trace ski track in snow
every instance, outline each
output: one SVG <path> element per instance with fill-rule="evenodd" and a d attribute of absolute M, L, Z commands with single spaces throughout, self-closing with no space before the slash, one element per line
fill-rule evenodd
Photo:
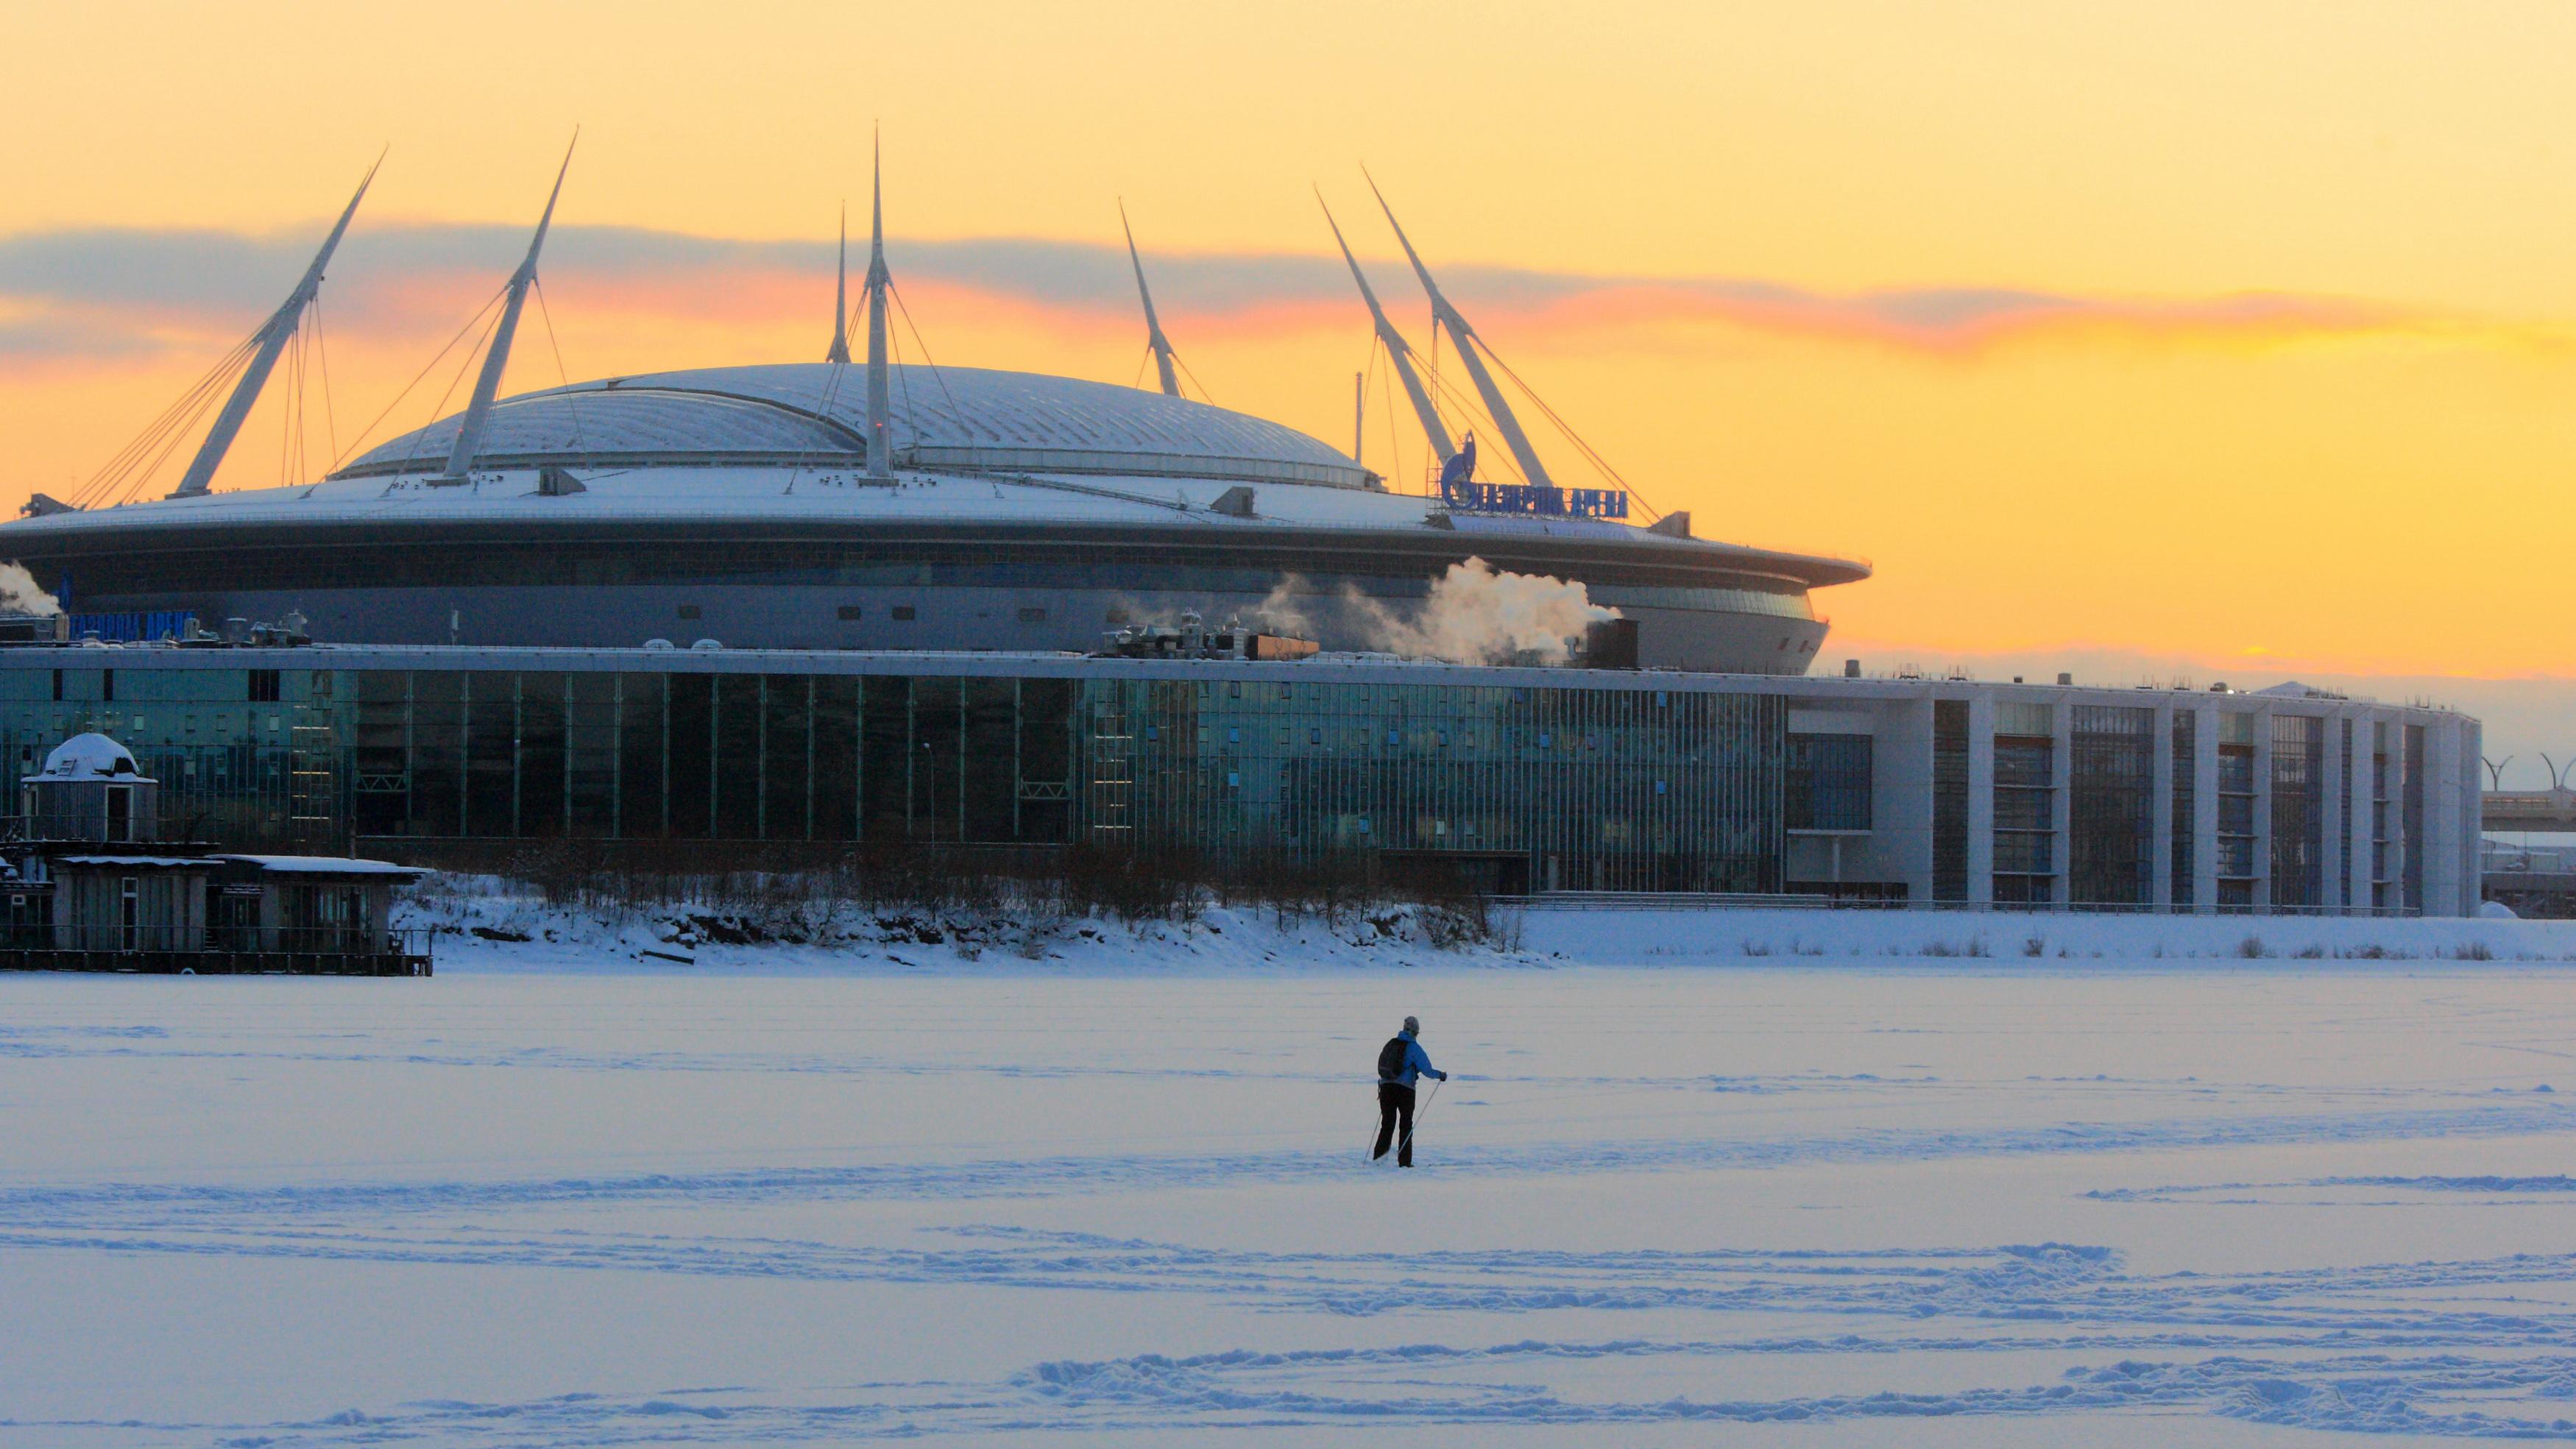
<path fill-rule="evenodd" d="M 438 1212 L 668 1200 L 700 1205 L 880 1198 L 941 1201 L 1052 1196 L 1362 1176 L 1376 1169 L 1347 1151 L 1284 1150 L 1260 1154 L 1075 1155 L 621 1176 L 240 1186 L 203 1184 L 125 1183 L 0 1188 L 0 1235 L 41 1224 L 98 1224 L 137 1213 L 179 1221 L 355 1212 Z M 2410 1111 L 2278 1114 L 2104 1123 L 2070 1122 L 1970 1131 L 1875 1129 L 1800 1137 L 1727 1141 L 1691 1138 L 1575 1141 L 1477 1147 L 1471 1159 L 1424 1165 L 1427 1172 L 1495 1177 L 1757 1169 L 2031 1155 L 2519 1136 L 2576 1130 L 2576 1114 L 2555 1104 L 2516 1102 L 2508 1105 Z M 2180 1195 L 2201 1189 L 2148 1189 Z"/>
<path fill-rule="evenodd" d="M 1690 1052 L 1621 1073 L 1575 1058 L 1552 1070 L 1458 1073 L 1427 1161 L 1400 1190 L 1505 1203 L 1524 1187 L 1571 1195 L 1588 1211 L 1688 1200 L 1692 1173 L 1731 1174 L 1730 1192 L 1801 1173 L 1794 1202 L 1877 1171 L 1940 1164 L 1954 1194 L 2045 1179 L 2085 1241 L 2008 1240 L 1986 1225 L 1926 1247 L 1888 1220 L 1816 1219 L 1834 1246 L 1662 1248 L 1559 1224 L 1527 1246 L 1479 1246 L 1476 1223 L 1436 1250 L 1291 1248 L 1227 1217 L 1223 1203 L 1294 1204 L 1291 1192 L 1361 1193 L 1391 1180 L 1346 1149 L 1141 1150 L 1151 1133 L 1077 1135 L 1103 1148 L 1023 1154 L 964 1133 L 818 1163 L 747 1146 L 722 1169 L 680 1165 L 722 1142 L 675 1138 L 662 1171 L 533 1170 L 510 1154 L 400 1163 L 369 1177 L 291 1166 L 50 1172 L 41 1160 L 0 1164 L 0 1271 L 22 1262 L 221 1267 L 221 1282 L 386 1283 L 369 1272 L 493 1274 L 566 1299 L 613 1274 L 682 1301 L 711 1283 L 828 1290 L 838 1311 L 871 1312 L 869 1290 L 974 1296 L 1036 1321 L 1074 1324 L 1112 1300 L 1178 1341 L 1075 1331 L 1037 1352 L 900 1379 L 855 1362 L 786 1382 L 727 1358 L 695 1384 L 546 1377 L 524 1396 L 367 1396 L 319 1417 L 30 1413 L 0 1369 L 0 1447 L 746 1444 L 1017 1436 L 1172 1441 L 1233 1429 L 1564 1433 L 1609 1442 L 1650 1425 L 1827 1425 L 1933 1417 L 2039 1421 L 2081 1443 L 2106 1415 L 2155 1415 L 2181 1439 L 2199 1422 L 2429 1438 L 2576 1439 L 2576 1252 L 2548 1249 L 2550 1214 L 2576 1206 L 2576 1178 L 2551 1172 L 2576 1132 L 2576 1104 L 2500 1058 L 2452 1057 L 2414 1072 L 2309 1071 L 2339 1019 L 2440 1023 L 2471 1051 L 2550 1056 L 2564 1019 L 2522 1020 L 2536 994 L 2484 1000 L 2474 980 L 2433 999 L 2329 1001 L 2291 1050 L 2237 1047 L 2167 1062 L 2148 1050 L 2067 1071 L 2081 1053 L 2014 1059 L 2015 1039 L 1939 1056 L 1907 1039 L 1959 1030 L 1994 998 L 1972 995 L 1946 1028 L 1906 1020 L 1903 1006 L 1843 1005 L 1849 970 L 1803 1022 L 1888 1044 L 1805 1070 L 1688 1071 Z M 618 1042 L 497 1013 L 428 1022 L 336 997 L 322 1017 L 138 1023 L 26 1012 L 0 1026 L 0 1114 L 23 1108 L 51 1072 L 118 1086 L 148 1119 L 180 1083 L 403 1082 L 506 1081 L 504 1092 L 583 1104 L 671 1073 L 688 1094 L 724 1073 L 746 1094 L 915 1081 L 905 1102 L 990 1077 L 985 1103 L 1028 1095 L 1249 1089 L 1310 1094 L 1347 1082 L 1288 1052 L 1095 1048 L 1081 1034 L 1053 1037 L 1040 990 L 1021 1038 L 898 1028 L 801 1049 L 760 1022 Z M 2396 1247 L 2215 1260 L 2191 1236 L 2224 1208 L 2232 1232 L 2285 1246 L 2316 1223 L 2403 1223 Z M 1563 1013 L 1545 1009 L 1486 1064 L 1543 1066 Z M 1059 1202 L 1097 1224 L 1132 1196 L 1162 1229 L 1123 1234 L 1045 1225 Z M 2182 1233 L 2142 1270 L 2118 1234 L 2155 1216 Z M 2161 1185 L 2083 1188 L 2146 1154 Z M 2538 1224 L 2508 1247 L 2455 1226 L 2468 1220 Z M 306 1383 L 276 1402 L 335 1408 L 331 1385 Z M 2151 1037 L 2188 1012 L 2093 1030 Z M 2249 1150 L 2301 1157 L 2206 1162 L 2191 1155 Z M 1555 1003 L 1525 977 L 1497 988 Z M 431 1365 L 413 1392 L 454 1389 Z"/>

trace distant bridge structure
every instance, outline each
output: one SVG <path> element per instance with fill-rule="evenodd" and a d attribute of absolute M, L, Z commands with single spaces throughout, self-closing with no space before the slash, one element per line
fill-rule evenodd
<path fill-rule="evenodd" d="M 2576 833 L 2576 789 L 2562 787 L 2539 791 L 2487 791 L 2482 794 L 2481 816 L 2483 829 L 2490 832 L 2553 832 Z"/>

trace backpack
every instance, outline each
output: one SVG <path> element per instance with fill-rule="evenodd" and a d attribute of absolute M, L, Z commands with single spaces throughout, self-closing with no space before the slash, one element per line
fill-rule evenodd
<path fill-rule="evenodd" d="M 1381 1082 L 1400 1082 L 1409 1056 L 1409 1043 L 1400 1035 L 1389 1040 L 1381 1050 L 1377 1063 L 1378 1077 Z"/>

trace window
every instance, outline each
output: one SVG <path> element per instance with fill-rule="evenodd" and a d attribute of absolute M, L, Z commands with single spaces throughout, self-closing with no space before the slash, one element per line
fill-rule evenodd
<path fill-rule="evenodd" d="M 1970 702 L 1944 699 L 1934 701 L 1933 784 L 1933 892 L 1935 900 L 1962 901 L 1968 899 L 1967 838 Z"/>
<path fill-rule="evenodd" d="M 915 620 L 917 616 L 916 607 L 908 605 L 896 605 L 891 610 L 891 616 L 894 621 L 901 622 L 907 622 Z"/>
<path fill-rule="evenodd" d="M 1018 621 L 1024 624 L 1044 623 L 1049 615 L 1047 609 L 1041 606 L 1025 606 L 1018 609 L 1017 613 Z"/>
<path fill-rule="evenodd" d="M 280 671 L 273 669 L 256 669 L 248 671 L 247 696 L 251 702 L 277 702 L 280 697 Z"/>
<path fill-rule="evenodd" d="M 682 620 L 699 620 L 702 616 L 701 605 L 680 605 L 677 610 L 677 617 Z"/>
<path fill-rule="evenodd" d="M 2113 706 L 2073 705 L 2069 739 L 2069 900 L 2080 905 L 2141 905 L 2151 903 L 2153 888 L 2153 771 L 2156 746 L 2153 709 Z"/>
<path fill-rule="evenodd" d="M 862 606 L 845 604 L 838 607 L 836 611 L 837 618 L 841 621 L 859 621 L 862 617 Z"/>
<path fill-rule="evenodd" d="M 1785 794 L 1786 828 L 1797 830 L 1869 830 L 1872 826 L 1873 739 L 1870 735 L 1801 733 L 1789 735 Z"/>
<path fill-rule="evenodd" d="M 115 698 L 115 672 L 111 670 L 102 670 L 101 675 L 102 702 L 113 702 Z"/>

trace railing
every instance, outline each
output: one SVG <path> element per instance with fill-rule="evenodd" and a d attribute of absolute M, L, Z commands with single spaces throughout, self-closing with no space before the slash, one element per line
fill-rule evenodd
<path fill-rule="evenodd" d="M 2481 855 L 2481 868 L 2484 874 L 2549 875 L 2576 875 L 2576 848 L 2507 848 L 2490 846 Z"/>
<path fill-rule="evenodd" d="M 0 937 L 6 944 L 97 951 L 237 951 L 358 954 L 427 954 L 428 933 L 412 928 L 377 930 L 328 926 L 264 928 L 256 925 L 191 927 L 137 924 L 79 922 L 8 927 Z"/>
<path fill-rule="evenodd" d="M 2484 828 L 2490 830 L 2531 830 L 2551 832 L 2576 829 L 2576 790 L 2553 789 L 2544 791 L 2510 792 L 2486 791 L 2481 798 L 2481 817 Z"/>
<path fill-rule="evenodd" d="M 426 976 L 431 974 L 431 933 L 414 928 L 373 931 L 330 927 L 294 928 L 221 927 L 198 929 L 137 925 L 77 923 L 65 929 L 39 923 L 0 927 L 0 970 L 60 970 L 216 974 L 259 973 Z"/>
<path fill-rule="evenodd" d="M 1836 898 L 1818 894 L 1577 891 L 1488 896 L 1490 905 L 1509 908 L 1551 910 L 1689 910 L 1719 908 L 1749 908 L 1827 911 L 1898 911 L 2005 914 L 2095 914 L 2152 915 L 2416 917 L 2421 910 L 2395 907 L 2355 907 L 2218 905 L 2205 912 L 2191 902 L 2160 905 L 2039 902 L 1982 902 Z"/>
<path fill-rule="evenodd" d="M 146 838 L 138 827 L 143 823 L 130 819 L 122 823 L 126 834 L 120 838 L 109 837 L 110 820 L 103 809 L 86 812 L 0 815 L 0 842 L 75 842 L 103 847 L 145 847 L 173 843 Z M 151 853 L 147 850 L 129 853 Z"/>

